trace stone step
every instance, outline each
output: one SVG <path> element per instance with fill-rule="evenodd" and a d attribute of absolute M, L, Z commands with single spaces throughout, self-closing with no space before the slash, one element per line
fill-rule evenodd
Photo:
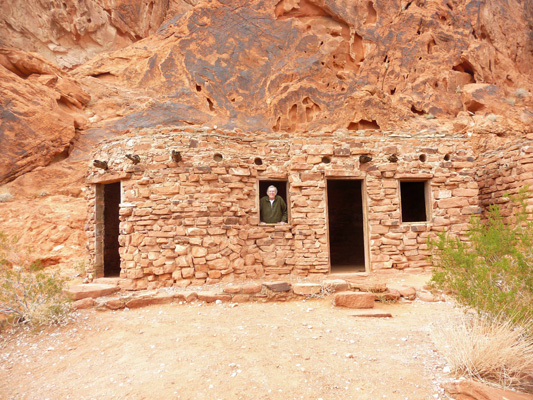
<path fill-rule="evenodd" d="M 334 294 L 333 303 L 336 306 L 351 308 L 356 309 L 366 309 L 373 308 L 376 297 L 374 293 L 362 292 L 352 292 L 346 291 Z"/>
<path fill-rule="evenodd" d="M 118 286 L 120 282 L 122 279 L 118 277 L 102 277 L 100 278 L 96 278 L 92 283 L 100 284 L 104 284 Z"/>
<path fill-rule="evenodd" d="M 96 298 L 106 296 L 114 293 L 120 290 L 119 286 L 114 285 L 90 283 L 90 284 L 77 285 L 71 286 L 64 291 L 74 300 L 78 300 L 86 298 Z"/>

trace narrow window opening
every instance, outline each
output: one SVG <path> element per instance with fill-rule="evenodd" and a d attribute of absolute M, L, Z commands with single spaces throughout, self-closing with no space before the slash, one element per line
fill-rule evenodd
<path fill-rule="evenodd" d="M 261 158 L 260 157 L 256 157 L 254 160 L 254 164 L 259 166 L 263 164 L 263 162 Z"/>
<path fill-rule="evenodd" d="M 405 181 L 400 183 L 401 210 L 402 222 L 424 222 L 428 221 L 428 198 L 427 194 L 428 188 L 428 181 Z"/>
<path fill-rule="evenodd" d="M 286 180 L 263 180 L 259 182 L 259 215 L 261 223 L 272 224 L 276 224 L 280 222 L 288 222 L 289 212 L 289 204 L 287 196 L 287 186 L 288 184 Z M 277 190 L 276 199 L 278 195 L 284 202 L 279 204 L 279 200 L 276 200 L 271 205 L 267 192 L 270 186 L 274 186 Z M 285 204 L 286 213 L 284 212 L 283 203 Z"/>

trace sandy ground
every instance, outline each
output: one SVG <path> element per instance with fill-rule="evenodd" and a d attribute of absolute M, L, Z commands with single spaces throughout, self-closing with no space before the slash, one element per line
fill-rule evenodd
<path fill-rule="evenodd" d="M 431 324 L 447 320 L 455 311 L 450 303 L 424 303 L 419 301 L 394 304 L 378 304 L 377 309 L 392 313 L 392 318 L 354 318 L 354 310 L 332 307 L 331 298 L 283 303 L 209 304 L 174 304 L 111 312 L 81 311 L 68 326 L 49 329 L 42 333 L 2 334 L 0 345 L 0 399 L 7 399 L 346 399 L 408 399 L 413 400 L 448 399 L 439 384 L 451 379 L 446 373 L 446 363 L 436 350 L 430 336 Z"/>

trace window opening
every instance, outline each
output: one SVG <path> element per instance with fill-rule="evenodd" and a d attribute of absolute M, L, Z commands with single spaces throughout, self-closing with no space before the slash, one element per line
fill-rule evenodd
<path fill-rule="evenodd" d="M 278 219 L 281 205 L 277 205 L 271 204 L 268 198 L 267 191 L 270 186 L 275 186 L 277 190 L 277 196 L 281 197 L 281 198 L 285 204 L 287 212 L 287 221 L 288 223 L 289 209 L 289 204 L 287 196 L 287 180 L 260 180 L 259 183 L 259 215 L 261 223 L 278 223 L 271 219 L 273 218 Z M 261 205 L 262 201 L 266 205 L 275 207 L 275 211 L 271 209 L 266 211 L 272 211 L 272 213 L 264 211 L 264 214 L 261 210 Z"/>
<path fill-rule="evenodd" d="M 428 221 L 428 212 L 429 208 L 428 204 L 428 181 L 402 181 L 400 184 L 401 210 L 402 222 L 424 222 Z"/>

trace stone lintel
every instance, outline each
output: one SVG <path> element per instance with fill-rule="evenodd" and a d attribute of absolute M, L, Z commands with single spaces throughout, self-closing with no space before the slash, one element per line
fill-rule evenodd
<path fill-rule="evenodd" d="M 340 169 L 330 169 L 332 170 L 327 169 L 325 172 L 325 176 L 328 177 L 341 177 L 348 178 L 361 179 L 365 176 L 359 171 L 348 170 Z"/>
<path fill-rule="evenodd" d="M 97 176 L 87 179 L 87 183 L 90 184 L 103 184 L 114 183 L 123 180 L 128 179 L 132 176 L 130 175 L 132 174 L 123 172 L 121 173 L 114 173 Z"/>
<path fill-rule="evenodd" d="M 394 178 L 397 179 L 404 179 L 423 180 L 432 179 L 435 175 L 431 173 L 412 173 L 404 174 L 406 173 L 402 174 L 395 174 Z"/>

